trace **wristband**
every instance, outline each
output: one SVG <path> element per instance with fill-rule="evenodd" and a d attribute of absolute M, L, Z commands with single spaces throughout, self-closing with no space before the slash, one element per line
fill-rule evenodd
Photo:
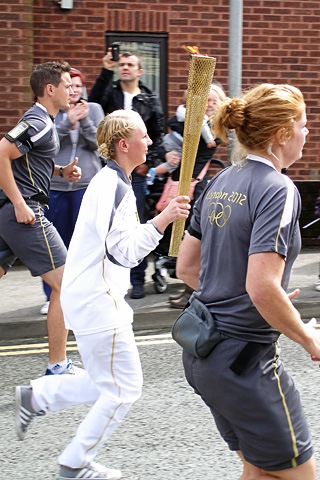
<path fill-rule="evenodd" d="M 59 175 L 62 179 L 63 177 L 63 168 L 64 167 L 60 166 L 59 171 Z"/>

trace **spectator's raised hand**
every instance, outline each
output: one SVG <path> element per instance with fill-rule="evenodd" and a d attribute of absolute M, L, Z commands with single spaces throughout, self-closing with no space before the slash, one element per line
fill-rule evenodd
<path fill-rule="evenodd" d="M 63 168 L 63 178 L 64 178 L 70 182 L 77 182 L 81 177 L 81 168 L 77 166 L 78 161 L 78 157 L 75 157 L 74 161 L 68 164 L 64 167 Z"/>

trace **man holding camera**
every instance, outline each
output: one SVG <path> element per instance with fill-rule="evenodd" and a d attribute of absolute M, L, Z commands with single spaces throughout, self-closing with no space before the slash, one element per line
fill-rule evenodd
<path fill-rule="evenodd" d="M 146 163 L 139 166 L 132 172 L 132 186 L 137 200 L 137 208 L 141 223 L 145 223 L 147 219 L 145 209 L 147 185 L 146 181 L 149 168 L 154 167 L 159 163 L 157 151 L 161 143 L 164 131 L 164 117 L 160 99 L 145 85 L 140 80 L 143 71 L 138 54 L 128 52 L 121 54 L 118 58 L 113 56 L 111 46 L 103 58 L 103 68 L 91 90 L 88 100 L 92 102 L 100 103 L 106 115 L 118 109 L 132 109 L 140 114 L 146 125 L 148 133 L 153 143 L 148 149 L 147 159 Z M 145 271 L 147 267 L 147 262 L 145 258 L 139 265 L 131 270 L 130 280 L 132 285 L 131 298 L 135 299 L 144 298 Z M 113 82 L 114 70 L 117 64 L 119 80 Z"/>

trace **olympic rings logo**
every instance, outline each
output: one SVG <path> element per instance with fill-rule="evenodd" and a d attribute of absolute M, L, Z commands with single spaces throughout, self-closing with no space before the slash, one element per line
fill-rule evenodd
<path fill-rule="evenodd" d="M 219 228 L 221 228 L 225 226 L 231 215 L 231 206 L 229 205 L 223 205 L 223 203 L 219 202 L 211 202 L 208 207 L 209 214 L 208 215 L 209 221 L 211 225 L 215 223 Z"/>

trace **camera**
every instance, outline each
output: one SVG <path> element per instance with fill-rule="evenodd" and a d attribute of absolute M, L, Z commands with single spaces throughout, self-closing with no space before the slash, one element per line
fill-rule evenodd
<path fill-rule="evenodd" d="M 118 62 L 119 58 L 119 44 L 114 43 L 111 45 L 112 53 L 112 61 Z"/>

